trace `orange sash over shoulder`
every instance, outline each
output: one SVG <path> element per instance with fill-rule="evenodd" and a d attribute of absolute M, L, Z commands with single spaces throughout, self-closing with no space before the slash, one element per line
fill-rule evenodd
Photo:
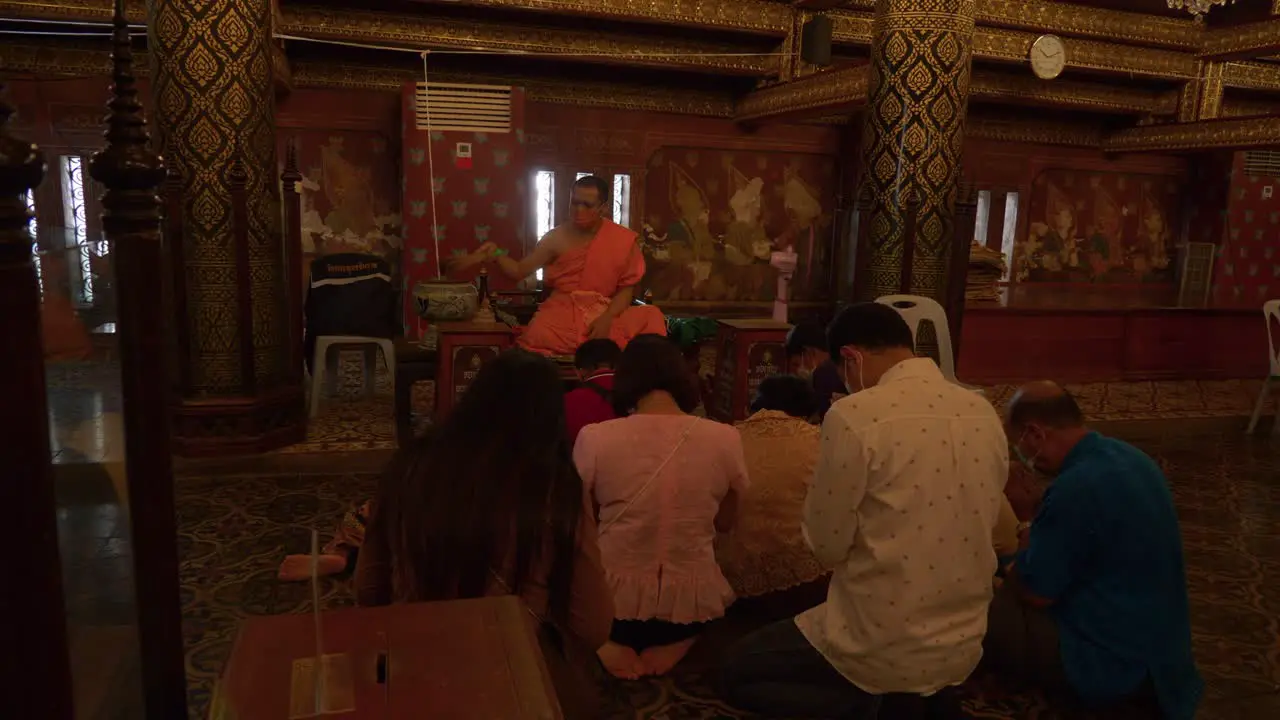
<path fill-rule="evenodd" d="M 612 299 L 620 289 L 636 285 L 645 275 L 645 262 L 634 232 L 609 220 L 605 220 L 590 243 L 561 255 L 544 269 L 544 282 L 553 289 L 551 296 L 542 303 L 527 329 L 518 340 L 520 347 L 547 355 L 571 355 L 587 338 L 588 328 L 608 307 Z M 634 337 L 641 334 L 666 334 L 665 317 L 654 306 L 631 306 L 615 318 L 610 328 L 610 337 L 622 347 Z"/>

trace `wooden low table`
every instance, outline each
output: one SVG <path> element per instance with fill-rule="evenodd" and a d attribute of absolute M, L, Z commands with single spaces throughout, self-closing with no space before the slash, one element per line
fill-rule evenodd
<path fill-rule="evenodd" d="M 405 338 L 396 338 L 395 343 L 396 364 L 394 396 L 394 410 L 397 445 L 404 448 L 413 439 L 412 406 L 412 388 L 415 383 L 436 379 L 438 353 L 433 350 L 428 350 L 416 342 Z"/>
<path fill-rule="evenodd" d="M 324 654 L 339 657 L 331 666 L 341 668 L 328 696 L 341 699 L 336 708 L 351 708 L 318 716 L 297 708 L 315 706 L 295 669 L 315 660 L 314 618 L 310 614 L 250 617 L 243 623 L 213 699 L 210 720 L 283 720 L 300 717 L 323 717 L 337 720 L 419 718 L 449 718 L 453 720 L 559 720 L 563 715 L 537 641 L 534 619 L 518 597 L 500 597 L 332 611 L 322 614 Z"/>
<path fill-rule="evenodd" d="M 714 419 L 730 423 L 742 420 L 750 414 L 749 406 L 756 389 L 767 376 L 788 372 L 785 354 L 785 340 L 791 326 L 771 319 L 736 319 L 732 320 L 720 320 L 716 340 L 717 356 L 712 395 L 714 400 L 707 413 Z"/>
<path fill-rule="evenodd" d="M 439 324 L 438 358 L 435 392 L 435 422 L 442 422 L 473 381 L 483 365 L 514 344 L 514 330 L 502 323 L 455 322 Z"/>

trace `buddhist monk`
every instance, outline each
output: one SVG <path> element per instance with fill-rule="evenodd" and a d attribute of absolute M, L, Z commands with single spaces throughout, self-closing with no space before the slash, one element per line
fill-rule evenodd
<path fill-rule="evenodd" d="M 631 338 L 643 334 L 666 334 L 664 315 L 654 306 L 632 306 L 636 285 L 645 274 L 645 261 L 635 233 L 603 216 L 609 199 L 607 182 L 596 176 L 583 176 L 574 183 L 571 200 L 571 222 L 557 226 L 544 236 L 527 256 L 518 261 L 499 253 L 495 244 L 486 242 L 476 251 L 455 261 L 451 269 L 461 270 L 483 263 L 495 264 L 502 274 L 519 281 L 545 267 L 544 282 L 553 290 L 549 298 L 541 304 L 525 332 L 517 339 L 520 347 L 545 355 L 571 355 L 587 339 L 609 338 L 623 348 Z"/>

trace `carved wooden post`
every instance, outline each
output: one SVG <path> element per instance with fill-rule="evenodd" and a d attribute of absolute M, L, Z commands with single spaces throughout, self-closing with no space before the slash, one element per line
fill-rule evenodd
<path fill-rule="evenodd" d="M 238 344 L 243 385 L 250 394 L 256 392 L 256 379 L 253 334 L 253 305 L 249 242 L 248 209 L 246 190 L 248 175 L 238 148 L 229 169 L 228 180 L 232 202 L 232 225 L 234 244 L 236 290 L 238 309 Z"/>
<path fill-rule="evenodd" d="M 5 571 L 14 584 L 0 593 L 0 615 L 7 627 L 6 640 L 0 648 L 0 717 L 24 717 L 69 720 L 73 717 L 72 694 L 56 517 L 57 512 L 51 461 L 41 325 L 41 302 L 28 225 L 31 219 L 26 200 L 27 193 L 40 184 L 46 171 L 43 153 L 35 146 L 8 136 L 7 124 L 15 109 L 3 99 L 3 85 L 0 81 L 0 317 L 4 318 L 0 335 L 0 392 L 6 412 L 6 435 L 0 443 L 0 465 L 7 475 L 0 483 L 0 507 L 10 508 L 6 531 L 21 540 L 21 550 L 13 554 Z"/>
<path fill-rule="evenodd" d="M 129 28 L 124 13 L 123 0 L 116 0 L 112 33 L 113 87 L 105 149 L 94 155 L 90 167 L 91 177 L 107 186 L 102 199 L 104 232 L 115 248 L 119 298 L 120 359 L 138 627 L 146 717 L 178 718 L 187 716 L 173 482 L 170 445 L 169 360 L 162 286 L 166 272 L 160 230 L 160 200 L 156 191 L 166 174 L 160 157 L 152 151 L 133 75 Z"/>
<path fill-rule="evenodd" d="M 296 141 L 291 139 L 286 148 L 285 168 L 281 176 L 282 186 L 282 203 L 284 215 L 284 264 L 287 294 L 285 310 L 282 316 L 288 318 L 290 325 L 288 357 L 290 376 L 301 382 L 304 364 L 303 354 L 303 310 L 304 294 L 301 261 L 302 257 L 301 218 L 301 198 L 296 185 L 302 178 L 297 166 Z"/>

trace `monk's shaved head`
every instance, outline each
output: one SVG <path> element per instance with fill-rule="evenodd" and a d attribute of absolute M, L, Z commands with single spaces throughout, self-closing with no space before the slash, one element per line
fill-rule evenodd
<path fill-rule="evenodd" d="M 1084 423 L 1083 414 L 1073 396 L 1059 384 L 1048 380 L 1029 383 L 1018 389 L 1008 404 L 1007 413 L 1007 422 L 1010 428 L 1018 429 L 1025 427 L 1029 423 L 1035 423 L 1046 427 L 1060 429 L 1081 427 Z"/>

